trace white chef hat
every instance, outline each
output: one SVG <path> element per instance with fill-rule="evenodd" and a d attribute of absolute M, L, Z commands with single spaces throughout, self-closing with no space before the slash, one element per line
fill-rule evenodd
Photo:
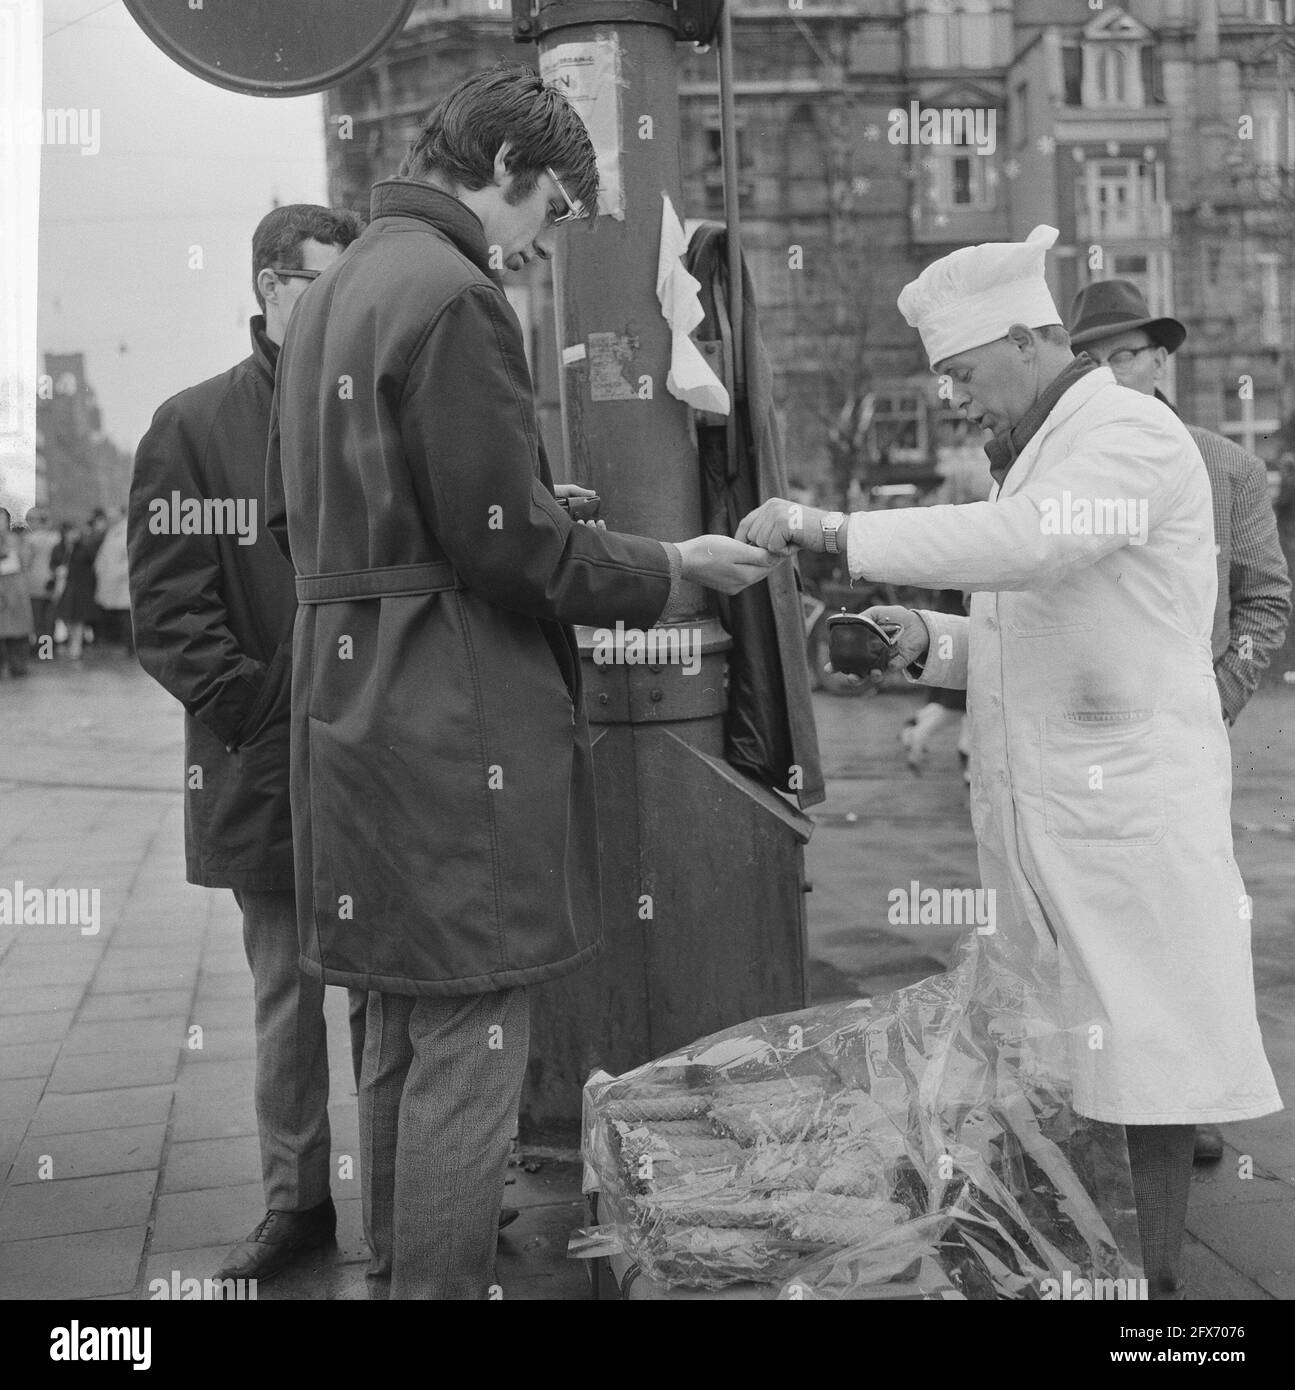
<path fill-rule="evenodd" d="M 1045 254 L 1060 234 L 1056 228 L 1042 224 L 1034 228 L 1025 242 L 988 243 L 958 249 L 932 263 L 900 292 L 897 305 L 908 323 L 919 331 L 932 366 L 958 353 L 1005 337 L 1010 326 L 1019 323 L 1031 328 L 1065 322 L 1052 298 L 1044 276 Z"/>

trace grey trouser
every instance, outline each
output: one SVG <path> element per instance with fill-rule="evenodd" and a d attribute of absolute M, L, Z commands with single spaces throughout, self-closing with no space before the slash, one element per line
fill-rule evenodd
<path fill-rule="evenodd" d="M 373 1253 L 367 1272 L 371 1297 L 420 1300 L 483 1299 L 493 1283 L 499 1214 L 529 1046 L 529 999 L 523 988 L 481 995 L 450 997 L 418 997 L 373 991 L 369 994 L 363 1071 L 359 1091 L 361 1162 L 365 1230 Z"/>
<path fill-rule="evenodd" d="M 323 1007 L 325 986 L 300 970 L 295 895 L 292 891 L 234 891 L 243 916 L 245 950 L 254 981 L 256 1055 L 255 1099 L 267 1209 L 298 1212 L 328 1200 L 330 1184 L 330 1132 L 328 1118 L 329 1068 Z M 352 1058 L 358 1055 L 364 1022 L 362 1011 L 357 1021 L 355 1002 L 364 996 L 352 991 Z"/>

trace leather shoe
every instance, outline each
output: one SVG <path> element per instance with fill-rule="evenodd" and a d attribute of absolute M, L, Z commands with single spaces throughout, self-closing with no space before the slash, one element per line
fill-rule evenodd
<path fill-rule="evenodd" d="M 1224 1144 L 1221 1132 L 1216 1126 L 1208 1125 L 1196 1126 L 1193 1156 L 1193 1163 L 1198 1165 L 1219 1162 L 1223 1156 Z"/>
<path fill-rule="evenodd" d="M 328 1243 L 335 1235 L 337 1213 L 330 1198 L 312 1208 L 298 1212 L 270 1210 L 245 1240 L 230 1251 L 215 1275 L 215 1279 L 248 1279 L 267 1280 L 283 1270 L 302 1254 Z"/>
<path fill-rule="evenodd" d="M 501 1230 L 513 1223 L 519 1216 L 519 1210 L 515 1208 L 505 1206 L 501 1208 L 499 1216 L 498 1227 Z"/>

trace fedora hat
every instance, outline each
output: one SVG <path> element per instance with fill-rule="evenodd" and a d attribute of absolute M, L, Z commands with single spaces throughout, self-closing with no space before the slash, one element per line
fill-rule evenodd
<path fill-rule="evenodd" d="M 1145 329 L 1150 337 L 1170 353 L 1175 352 L 1188 335 L 1185 326 L 1173 317 L 1150 315 L 1146 302 L 1136 285 L 1127 280 L 1110 279 L 1092 282 L 1079 291 L 1073 303 L 1069 331 L 1072 346 L 1078 346 L 1138 328 Z"/>

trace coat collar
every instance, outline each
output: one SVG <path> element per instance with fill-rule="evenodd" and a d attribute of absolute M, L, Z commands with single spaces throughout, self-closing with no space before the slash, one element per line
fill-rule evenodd
<path fill-rule="evenodd" d="M 372 187 L 370 210 L 371 222 L 383 217 L 414 217 L 430 224 L 443 234 L 475 265 L 495 283 L 500 283 L 499 273 L 491 268 L 484 227 L 479 218 L 461 201 L 421 180 L 403 177 L 394 177 L 380 182 Z"/>
<path fill-rule="evenodd" d="M 1025 484 L 1029 471 L 1050 434 L 1079 410 L 1088 404 L 1099 391 L 1117 382 L 1109 366 L 1101 366 L 1088 372 L 1069 387 L 1029 442 L 995 494 L 994 499 L 1016 491 Z"/>
<path fill-rule="evenodd" d="M 273 384 L 279 350 L 279 346 L 268 337 L 265 330 L 265 319 L 263 315 L 252 316 L 249 324 L 252 346 L 252 355 L 259 369 L 269 381 Z"/>

